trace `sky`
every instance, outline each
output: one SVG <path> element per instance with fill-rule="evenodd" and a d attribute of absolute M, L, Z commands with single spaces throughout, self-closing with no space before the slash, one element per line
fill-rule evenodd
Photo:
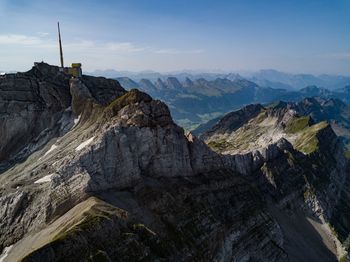
<path fill-rule="evenodd" d="M 336 74 L 350 75 L 350 0 L 123 0 L 68 0 L 49 1 L 45 0 L 0 0 L 0 70 L 8 71 L 13 70 L 24 71 L 30 69 L 34 61 L 42 61 L 59 65 L 59 56 L 57 42 L 57 21 L 60 21 L 65 63 L 82 62 L 84 71 L 104 70 L 108 69 L 134 71 L 151 70 L 161 72 L 188 70 L 235 72 L 240 71 L 253 71 L 271 68 L 291 73 Z"/>

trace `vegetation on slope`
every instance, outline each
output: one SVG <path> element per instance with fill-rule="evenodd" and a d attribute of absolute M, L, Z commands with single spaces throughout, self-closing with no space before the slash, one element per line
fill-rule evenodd
<path fill-rule="evenodd" d="M 282 130 L 279 126 L 279 118 L 267 115 L 266 111 L 262 111 L 261 113 L 246 123 L 230 134 L 215 134 L 207 140 L 207 144 L 215 151 L 222 153 L 241 153 L 264 147 L 270 143 L 276 142 L 279 137 L 284 137 L 292 143 L 295 149 L 304 153 L 305 154 L 309 154 L 317 150 L 319 142 L 317 136 L 318 132 L 328 126 L 328 123 L 324 121 L 317 124 L 311 125 L 313 119 L 309 116 L 293 117 L 285 124 L 285 126 Z"/>
<path fill-rule="evenodd" d="M 310 116 L 302 116 L 304 117 L 294 118 L 288 122 L 284 130 L 287 133 L 293 134 L 303 130 L 303 129 L 307 128 L 310 124 Z"/>
<path fill-rule="evenodd" d="M 298 150 L 306 154 L 310 154 L 318 149 L 318 144 L 319 142 L 317 136 L 316 136 L 318 132 L 328 126 L 328 122 L 324 121 L 317 124 L 307 127 L 300 131 L 300 132 L 297 139 L 295 140 L 294 147 Z"/>
<path fill-rule="evenodd" d="M 349 150 L 345 152 L 345 156 L 348 158 L 350 158 L 350 150 Z"/>
<path fill-rule="evenodd" d="M 114 115 L 120 110 L 124 107 L 133 103 L 144 101 L 147 102 L 151 101 L 152 99 L 148 94 L 141 92 L 136 89 L 133 89 L 119 97 L 113 101 L 105 108 L 105 112 L 109 115 Z"/>
<path fill-rule="evenodd" d="M 231 146 L 234 146 L 230 143 L 226 141 L 228 140 L 224 139 L 219 139 L 221 140 L 210 141 L 208 144 L 209 147 L 215 151 L 221 152 L 222 151 L 223 151 Z"/>

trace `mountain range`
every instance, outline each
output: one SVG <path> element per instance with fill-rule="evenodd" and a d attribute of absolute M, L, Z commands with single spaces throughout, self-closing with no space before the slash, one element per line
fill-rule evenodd
<path fill-rule="evenodd" d="M 350 194 L 349 163 L 344 147 L 346 136 L 338 137 L 334 127 L 348 129 L 348 106 L 336 98 L 313 97 L 297 102 L 281 102 L 266 104 L 250 104 L 224 115 L 213 125 L 205 129 L 199 137 L 187 132 L 173 120 L 171 111 L 175 100 L 176 110 L 181 113 L 181 95 L 185 98 L 194 94 L 200 98 L 213 98 L 205 110 L 217 107 L 225 108 L 222 103 L 236 99 L 236 105 L 247 103 L 260 92 L 268 98 L 268 90 L 244 79 L 190 80 L 183 82 L 171 77 L 166 80 L 134 82 L 156 92 L 160 91 L 172 104 L 168 105 L 137 89 L 126 90 L 123 84 L 132 82 L 85 75 L 77 79 L 61 71 L 59 67 L 37 62 L 28 72 L 0 75 L 0 257 L 2 261 L 257 261 L 345 261 L 350 243 Z M 183 110 L 198 106 L 190 98 Z"/>
<path fill-rule="evenodd" d="M 186 78 L 182 81 L 175 77 L 169 77 L 164 80 L 158 78 L 155 82 L 148 79 L 142 79 L 138 82 L 127 77 L 121 77 L 116 79 L 128 90 L 135 88 L 145 91 L 154 97 L 163 101 L 169 105 L 172 115 L 176 122 L 188 130 L 192 130 L 196 128 L 200 125 L 225 114 L 230 111 L 252 103 L 268 103 L 279 100 L 288 101 L 299 101 L 304 98 L 316 96 L 326 98 L 338 98 L 348 105 L 350 102 L 350 85 L 337 89 L 331 90 L 314 86 L 307 86 L 299 90 L 278 89 L 269 87 L 263 87 L 255 83 L 244 78 L 235 76 L 233 80 L 226 78 L 217 78 L 213 80 L 208 80 L 201 78 L 193 80 Z"/>
<path fill-rule="evenodd" d="M 332 90 L 341 88 L 349 84 L 350 76 L 333 75 L 323 74 L 317 76 L 310 74 L 294 74 L 286 73 L 271 69 L 267 70 L 260 70 L 260 71 L 245 75 L 248 79 L 262 86 L 267 86 L 277 88 L 281 88 L 293 90 L 293 89 L 297 90 L 303 88 L 307 86 L 314 85 Z"/>
<path fill-rule="evenodd" d="M 219 72 L 206 72 L 202 70 L 185 70 L 176 72 L 162 73 L 151 71 L 134 72 L 126 71 L 120 71 L 109 69 L 111 70 L 98 70 L 88 73 L 95 76 L 103 76 L 111 78 L 127 77 L 139 81 L 142 79 L 148 79 L 154 83 L 159 78 L 163 80 L 169 77 L 175 77 L 181 81 L 185 81 L 186 77 L 192 80 L 203 78 L 207 80 L 214 80 L 218 78 L 226 78 L 230 80 L 234 80 L 238 78 L 244 78 L 253 82 L 263 87 L 269 87 L 277 89 L 296 90 L 309 86 L 315 85 L 324 88 L 334 90 L 345 86 L 350 85 L 350 76 L 341 75 L 319 74 L 321 75 L 305 74 L 306 73 L 300 74 L 287 73 L 272 69 L 266 69 L 255 71 Z"/>

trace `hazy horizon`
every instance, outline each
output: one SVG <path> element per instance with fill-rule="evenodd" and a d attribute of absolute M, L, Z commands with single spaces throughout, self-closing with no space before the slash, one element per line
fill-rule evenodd
<path fill-rule="evenodd" d="M 247 71 L 254 72 L 263 69 L 272 69 L 292 74 L 301 73 L 313 74 L 350 75 L 350 35 L 348 31 L 350 23 L 350 2 L 345 0 L 333 1 L 271 1 L 267 2 L 257 1 L 196 1 L 162 1 L 158 0 L 138 1 L 69 1 L 65 0 L 52 2 L 40 0 L 29 1 L 19 0 L 14 1 L 2 0 L 0 4 L 0 20 L 5 26 L 0 33 L 0 70 L 9 71 L 25 71 L 31 68 L 34 61 L 44 61 L 51 64 L 59 64 L 57 40 L 57 20 L 61 25 L 64 56 L 66 66 L 73 62 L 82 62 L 84 71 L 110 70 L 138 72 L 151 70 L 156 72 L 165 73 L 188 70 L 207 72 L 217 71 L 232 72 Z"/>
<path fill-rule="evenodd" d="M 197 74 L 238 74 L 242 76 L 242 77 L 251 76 L 257 73 L 264 71 L 275 71 L 279 73 L 287 74 L 292 75 L 312 75 L 316 77 L 324 75 L 346 77 L 350 77 L 350 73 L 346 74 L 330 73 L 323 72 L 325 73 L 300 72 L 292 72 L 284 71 L 274 68 L 266 68 L 255 70 L 237 70 L 209 69 L 210 70 L 202 69 L 182 69 L 171 71 L 157 71 L 150 69 L 146 69 L 137 71 L 129 70 L 125 70 L 121 69 L 121 70 L 110 68 L 104 69 L 97 69 L 89 71 L 83 70 L 85 74 L 88 73 L 88 74 L 105 73 L 112 72 L 133 74 L 137 75 L 140 74 L 140 75 L 149 73 L 150 74 L 154 73 L 155 74 L 167 75 L 186 74 L 190 74 L 195 76 Z M 7 73 L 24 72 L 30 70 L 33 65 L 29 65 L 28 69 L 20 70 L 2 70 L 0 67 L 0 73 Z M 36 62 L 40 62 L 49 63 L 44 61 L 34 61 Z M 58 63 L 54 64 L 49 65 L 58 65 Z"/>

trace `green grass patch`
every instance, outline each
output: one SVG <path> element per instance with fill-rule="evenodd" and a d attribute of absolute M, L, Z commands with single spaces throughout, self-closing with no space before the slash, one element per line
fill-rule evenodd
<path fill-rule="evenodd" d="M 343 255 L 343 256 L 339 258 L 339 262 L 347 262 L 347 255 Z"/>
<path fill-rule="evenodd" d="M 345 156 L 348 158 L 350 158 L 350 150 L 349 150 L 345 152 Z"/>
<path fill-rule="evenodd" d="M 116 99 L 107 106 L 105 108 L 105 112 L 116 114 L 119 110 L 128 105 L 143 101 L 148 102 L 152 100 L 152 99 L 148 94 L 141 92 L 136 89 L 131 89 L 131 90 Z"/>
<path fill-rule="evenodd" d="M 224 139 L 219 139 L 221 140 L 214 141 L 210 141 L 208 144 L 209 147 L 215 151 L 218 151 L 219 152 L 224 150 L 230 146 L 230 144 Z"/>
<path fill-rule="evenodd" d="M 263 109 L 261 113 L 257 116 L 255 122 L 256 120 L 257 125 L 258 124 L 264 121 L 267 117 L 267 111 Z"/>
<path fill-rule="evenodd" d="M 310 154 L 318 149 L 318 144 L 319 142 L 316 135 L 321 130 L 328 126 L 327 122 L 324 121 L 319 123 L 303 129 L 301 132 L 299 136 L 296 140 L 294 144 L 294 147 L 298 150 L 306 154 Z"/>
<path fill-rule="evenodd" d="M 289 121 L 286 125 L 285 130 L 284 128 L 285 133 L 290 134 L 297 134 L 298 136 L 294 143 L 294 147 L 298 150 L 306 154 L 309 154 L 317 150 L 319 142 L 316 135 L 321 130 L 327 127 L 328 123 L 325 121 L 310 126 L 311 119 L 310 116 L 304 116 L 302 117 L 294 118 Z M 350 158 L 350 153 L 349 156 Z"/>
<path fill-rule="evenodd" d="M 310 126 L 310 116 L 303 116 L 305 117 L 294 118 L 290 120 L 287 124 L 285 128 L 285 132 L 288 133 L 293 134 L 301 131 Z"/>

